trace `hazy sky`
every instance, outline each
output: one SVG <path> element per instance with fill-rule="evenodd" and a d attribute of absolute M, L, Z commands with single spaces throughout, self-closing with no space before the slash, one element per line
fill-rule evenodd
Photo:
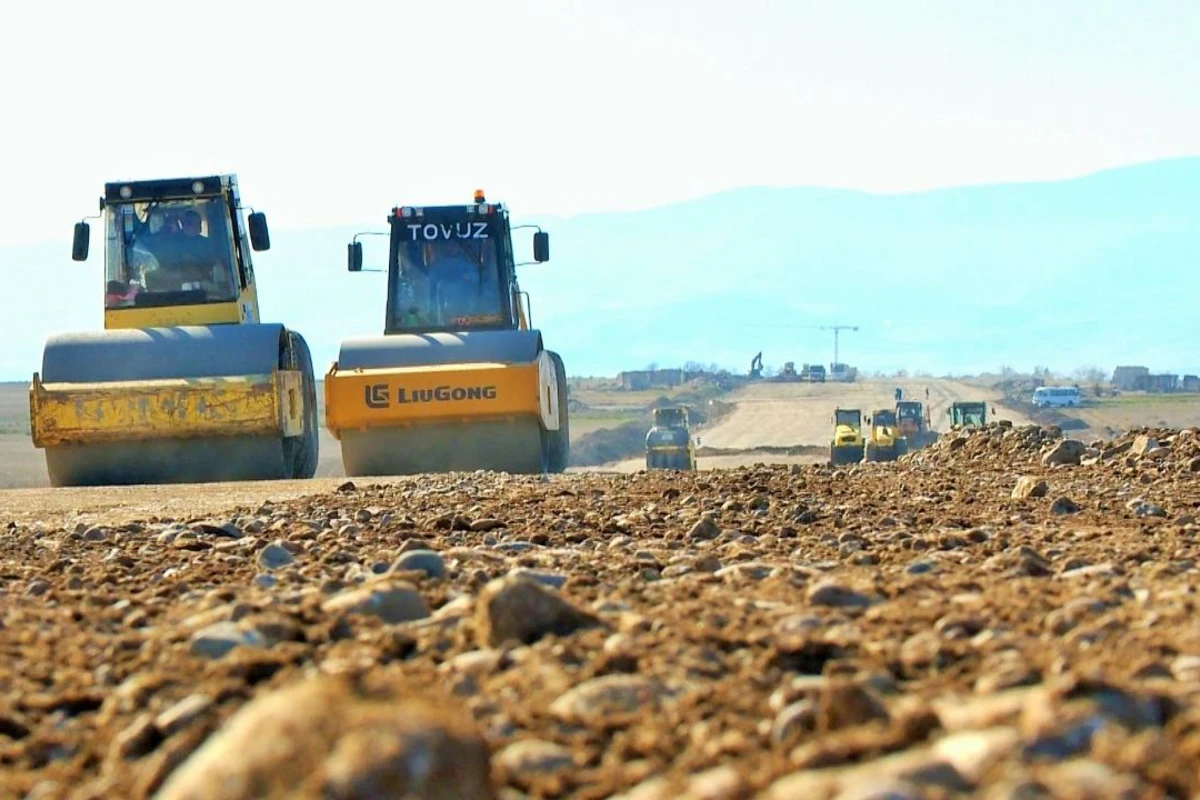
<path fill-rule="evenodd" d="M 69 238 L 73 222 L 93 212 L 104 181 L 236 171 L 247 203 L 267 211 L 274 229 L 379 220 L 393 204 L 466 200 L 477 185 L 524 216 L 643 207 L 747 184 L 820 185 L 891 191 L 970 183 L 1068 177 L 1126 163 L 1200 152 L 1200 3 L 1195 0 L 879 0 L 875 2 L 780 0 L 539 0 L 435 2 L 345 0 L 317 5 L 218 0 L 191 3 L 46 2 L 7 3 L 0 19 L 0 68 L 5 76 L 0 245 Z"/>

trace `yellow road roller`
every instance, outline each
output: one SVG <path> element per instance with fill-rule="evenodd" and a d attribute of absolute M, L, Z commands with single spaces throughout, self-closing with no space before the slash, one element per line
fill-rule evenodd
<path fill-rule="evenodd" d="M 473 203 L 443 206 L 397 206 L 388 215 L 387 299 L 383 335 L 345 340 L 324 381 L 326 428 L 340 441 L 344 470 L 350 476 L 489 470 L 521 474 L 562 472 L 567 466 L 570 454 L 566 374 L 561 356 L 545 348 L 540 331 L 532 328 L 528 295 L 518 286 L 511 230 L 533 227 L 533 264 L 549 260 L 549 235 L 536 225 L 512 227 L 504 204 L 488 202 L 482 191 L 476 191 Z M 360 233 L 348 245 L 348 271 L 364 271 Z"/>
<path fill-rule="evenodd" d="M 692 471 L 696 469 L 695 443 L 691 436 L 687 409 L 683 407 L 658 407 L 653 410 L 653 425 L 648 432 L 645 440 L 646 456 L 646 468 L 650 470 L 659 469 Z"/>
<path fill-rule="evenodd" d="M 202 482 L 313 477 L 317 466 L 319 423 L 315 380 L 309 349 L 300 333 L 260 319 L 251 251 L 270 249 L 266 217 L 259 211 L 244 218 L 234 174 L 105 183 L 99 215 L 85 219 L 104 219 L 104 331 L 55 334 L 46 343 L 40 372 L 34 372 L 29 394 L 33 445 L 44 450 L 51 486 Z M 90 244 L 90 225 L 83 220 L 75 225 L 72 259 L 86 261 Z"/>

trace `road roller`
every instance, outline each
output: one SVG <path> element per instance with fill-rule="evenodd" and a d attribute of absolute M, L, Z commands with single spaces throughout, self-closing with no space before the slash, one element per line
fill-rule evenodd
<path fill-rule="evenodd" d="M 340 442 L 344 471 L 350 476 L 489 470 L 517 474 L 544 474 L 564 471 L 570 456 L 566 374 L 561 356 L 545 347 L 541 332 L 531 327 L 530 297 L 518 287 L 516 267 L 549 260 L 549 235 L 536 225 L 511 226 L 505 204 L 489 202 L 479 189 L 470 204 L 436 206 L 396 206 L 387 217 L 388 256 L 386 309 L 383 334 L 345 340 L 324 379 L 326 429 Z M 532 262 L 515 262 L 512 230 L 533 228 Z M 363 271 L 362 243 L 356 234 L 348 246 L 348 271 Z"/>
<path fill-rule="evenodd" d="M 265 215 L 259 211 L 244 217 L 235 174 L 105 183 L 99 214 L 75 224 L 72 259 L 87 261 L 90 245 L 89 219 L 103 219 L 105 272 L 103 330 L 56 334 L 46 341 L 40 373 L 35 371 L 29 391 L 32 440 L 44 452 L 51 486 L 154 484 L 313 477 L 317 466 L 319 423 L 315 378 L 308 344 L 298 332 L 260 319 L 251 251 L 267 251 L 271 243 Z"/>

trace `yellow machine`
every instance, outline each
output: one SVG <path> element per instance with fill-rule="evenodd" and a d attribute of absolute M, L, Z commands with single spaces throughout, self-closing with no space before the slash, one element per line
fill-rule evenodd
<path fill-rule="evenodd" d="M 879 409 L 866 421 L 870 427 L 869 437 L 866 446 L 866 460 L 871 462 L 878 461 L 893 461 L 906 452 L 906 441 L 902 436 L 897 422 L 895 413 L 889 409 Z"/>
<path fill-rule="evenodd" d="M 662 407 L 654 409 L 654 424 L 646 436 L 646 469 L 669 469 L 690 471 L 696 469 L 696 460 L 694 444 L 690 434 L 687 410 L 681 407 Z"/>
<path fill-rule="evenodd" d="M 325 379 L 326 427 L 341 444 L 344 469 L 351 476 L 489 469 L 517 473 L 562 472 L 570 461 L 566 375 L 561 357 L 544 347 L 541 332 L 531 328 L 528 296 L 518 287 L 508 211 L 502 204 L 489 203 L 479 190 L 472 205 L 396 207 L 389 216 L 389 258 L 386 315 L 383 335 L 344 341 Z M 549 235 L 539 229 L 533 236 L 534 262 L 549 260 Z M 362 250 L 356 236 L 349 246 L 349 271 L 362 271 Z"/>
<path fill-rule="evenodd" d="M 835 426 L 830 451 L 830 460 L 833 465 L 859 462 L 863 459 L 865 445 L 862 433 L 862 417 L 860 409 L 847 409 L 837 408 L 833 420 Z"/>
<path fill-rule="evenodd" d="M 46 342 L 40 374 L 35 371 L 29 393 L 33 444 L 44 450 L 52 486 L 193 482 L 312 477 L 318 458 L 316 390 L 309 348 L 301 335 L 277 323 L 261 323 L 250 250 L 267 250 L 271 244 L 264 214 L 255 212 L 244 225 L 235 175 L 107 183 L 100 207 L 106 237 L 104 332 L 56 334 Z M 90 242 L 89 224 L 83 220 L 75 225 L 72 259 L 86 261 Z"/>
<path fill-rule="evenodd" d="M 937 441 L 938 433 L 932 430 L 931 418 L 928 410 L 918 401 L 897 401 L 895 408 L 895 412 L 901 435 L 906 443 L 906 449 L 910 451 L 923 448 Z"/>

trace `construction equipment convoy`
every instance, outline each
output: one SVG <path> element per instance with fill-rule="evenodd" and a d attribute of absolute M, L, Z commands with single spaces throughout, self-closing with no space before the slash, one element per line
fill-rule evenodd
<path fill-rule="evenodd" d="M 345 472 L 350 476 L 488 469 L 518 473 L 562 472 L 570 459 L 566 376 L 561 358 L 544 346 L 541 332 L 531 327 L 528 297 L 518 286 L 508 211 L 503 204 L 488 202 L 482 191 L 476 191 L 473 204 L 395 207 L 388 217 L 389 245 L 386 311 L 382 335 L 346 340 L 325 378 L 326 427 L 340 441 Z M 533 236 L 533 261 L 544 262 L 549 258 L 549 235 L 539 229 Z M 356 236 L 348 247 L 348 271 L 362 271 L 362 247 Z"/>
<path fill-rule="evenodd" d="M 850 409 L 836 408 L 833 419 L 834 429 L 830 449 L 830 462 L 834 465 L 860 462 L 864 455 L 864 442 L 862 434 L 862 417 L 860 409 Z"/>
<path fill-rule="evenodd" d="M 658 407 L 653 410 L 654 422 L 646 437 L 646 469 L 696 470 L 696 460 L 694 444 L 690 434 L 689 422 L 686 407 Z"/>
<path fill-rule="evenodd" d="M 938 434 L 933 430 L 929 412 L 920 401 L 902 401 L 896 403 L 895 414 L 899 427 L 901 436 L 906 440 L 908 452 L 928 446 L 937 440 Z"/>
<path fill-rule="evenodd" d="M 867 421 L 870 428 L 865 450 L 865 457 L 867 461 L 893 461 L 906 452 L 906 442 L 901 436 L 895 413 L 889 409 L 877 409 Z"/>
<path fill-rule="evenodd" d="M 235 175 L 106 183 L 98 217 L 104 219 L 105 300 L 102 331 L 55 334 L 45 343 L 41 372 L 34 372 L 29 392 L 32 441 L 44 450 L 51 486 L 195 482 L 313 477 L 318 455 L 316 389 L 309 350 L 302 336 L 278 323 L 261 322 L 251 252 L 271 246 L 264 214 L 251 212 L 245 225 Z M 78 262 L 88 259 L 90 226 L 83 220 L 75 225 L 72 258 Z"/>

